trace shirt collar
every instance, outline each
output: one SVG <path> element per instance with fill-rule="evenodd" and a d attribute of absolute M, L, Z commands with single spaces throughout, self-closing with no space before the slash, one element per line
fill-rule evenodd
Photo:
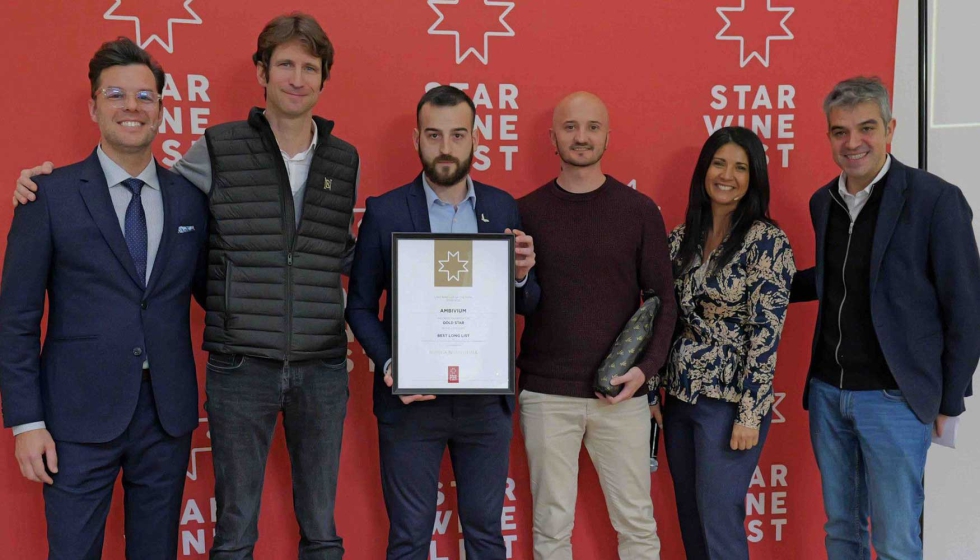
<path fill-rule="evenodd" d="M 110 188 L 120 185 L 123 181 L 131 178 L 132 176 L 108 156 L 99 145 L 97 149 L 97 155 L 108 185 Z M 141 180 L 145 185 L 160 191 L 160 186 L 156 169 L 155 160 L 151 158 L 151 160 L 146 167 L 136 178 Z"/>
<path fill-rule="evenodd" d="M 431 208 L 435 204 L 448 205 L 439 198 L 430 185 L 424 173 L 422 175 L 423 189 L 425 193 L 427 201 L 427 207 Z M 466 178 L 467 190 L 466 195 L 461 203 L 469 199 L 474 210 L 476 205 L 476 200 L 474 184 L 470 176 L 468 174 Z"/>
<path fill-rule="evenodd" d="M 308 158 L 315 151 L 318 140 L 318 128 L 315 120 L 311 118 L 312 126 L 312 138 L 310 146 L 304 151 L 291 157 L 284 151 L 280 147 L 280 151 L 283 158 L 288 161 L 302 161 Z M 263 115 L 265 115 L 265 111 L 263 111 Z M 277 146 L 278 144 L 278 137 L 277 140 Z"/>
<path fill-rule="evenodd" d="M 838 186 L 839 193 L 842 197 L 853 198 L 864 198 L 868 197 L 876 184 L 881 181 L 881 180 L 890 168 L 891 160 L 890 154 L 886 156 L 886 161 L 882 168 L 870 184 L 864 189 L 852 196 L 848 191 L 846 185 L 846 175 L 843 171 L 839 177 Z"/>

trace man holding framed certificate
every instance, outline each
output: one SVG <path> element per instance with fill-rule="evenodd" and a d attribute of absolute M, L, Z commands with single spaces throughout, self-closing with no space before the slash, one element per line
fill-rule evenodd
<path fill-rule="evenodd" d="M 514 347 L 513 312 L 528 314 L 536 307 L 540 294 L 531 269 L 536 263 L 532 239 L 521 232 L 517 203 L 507 192 L 473 181 L 468 174 L 478 139 L 474 130 L 475 106 L 464 91 L 441 85 L 424 94 L 418 105 L 414 139 L 424 171 L 413 182 L 367 201 L 350 276 L 347 317 L 350 328 L 377 367 L 374 386 L 374 411 L 378 420 L 382 487 L 390 523 L 387 560 L 426 559 L 436 512 L 440 464 L 448 445 L 453 466 L 466 553 L 469 558 L 504 560 L 506 551 L 501 531 L 501 514 L 507 477 L 514 402 Z M 379 320 L 380 299 L 387 293 L 383 319 Z"/>

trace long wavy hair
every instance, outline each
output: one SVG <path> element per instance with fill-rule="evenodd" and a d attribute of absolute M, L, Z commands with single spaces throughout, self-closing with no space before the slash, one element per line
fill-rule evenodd
<path fill-rule="evenodd" d="M 675 276 L 679 276 L 689 268 L 702 248 L 707 235 L 713 229 L 713 217 L 710 198 L 706 192 L 705 181 L 708 169 L 717 151 L 727 144 L 736 144 L 746 151 L 749 161 L 749 179 L 747 192 L 738 204 L 731 218 L 727 238 L 723 243 L 718 257 L 713 263 L 709 272 L 713 274 L 728 264 L 742 245 L 749 230 L 755 221 L 759 220 L 772 224 L 776 224 L 769 216 L 770 187 L 764 146 L 758 136 L 749 129 L 741 127 L 724 127 L 712 134 L 703 145 L 691 180 L 689 198 L 685 221 L 685 233 L 675 261 Z"/>

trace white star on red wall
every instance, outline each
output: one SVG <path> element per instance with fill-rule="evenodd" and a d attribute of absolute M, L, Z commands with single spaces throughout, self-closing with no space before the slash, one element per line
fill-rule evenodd
<path fill-rule="evenodd" d="M 725 22 L 725 26 L 719 31 L 715 38 L 719 40 L 736 41 L 740 42 L 740 65 L 743 69 L 755 57 L 763 66 L 768 68 L 770 63 L 770 45 L 773 40 L 791 40 L 795 37 L 786 26 L 786 22 L 796 9 L 791 7 L 772 7 L 772 0 L 767 0 L 767 11 L 785 14 L 778 24 L 782 31 L 778 34 L 767 34 L 765 42 L 765 54 L 761 53 L 757 50 L 751 50 L 746 54 L 746 35 L 725 35 L 732 25 L 728 12 L 744 12 L 747 0 L 741 0 L 740 7 L 719 7 L 715 9 Z M 751 0 L 756 3 L 763 0 Z"/>
<path fill-rule="evenodd" d="M 139 17 L 131 15 L 120 15 L 116 13 L 124 0 L 115 0 L 114 4 L 102 15 L 105 20 L 133 21 L 135 25 L 136 44 L 145 49 L 151 43 L 155 41 L 167 52 L 172 54 L 174 50 L 173 37 L 173 26 L 177 23 L 200 25 L 203 20 L 189 7 L 193 0 L 184 0 L 182 7 L 191 18 L 181 17 L 175 17 L 167 19 L 167 36 L 166 41 L 154 32 L 144 39 L 142 35 L 141 22 Z M 132 13 L 132 5 L 127 12 Z"/>
<path fill-rule="evenodd" d="M 427 0 L 428 4 L 439 17 L 437 21 L 427 30 L 429 35 L 450 35 L 455 37 L 456 64 L 460 64 L 471 54 L 484 64 L 488 64 L 489 50 L 489 37 L 515 37 L 515 32 L 504 19 L 515 6 L 515 2 L 509 1 L 482 0 L 485 6 L 499 7 L 504 8 L 497 20 L 506 31 L 495 31 L 489 30 L 483 33 L 483 42 L 482 51 L 471 46 L 461 53 L 460 33 L 458 30 L 438 29 L 445 20 L 445 16 L 437 5 L 458 5 L 461 0 Z"/>

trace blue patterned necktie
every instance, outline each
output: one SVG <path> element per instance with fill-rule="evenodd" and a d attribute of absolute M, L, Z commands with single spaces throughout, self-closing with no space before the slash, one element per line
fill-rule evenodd
<path fill-rule="evenodd" d="M 136 177 L 122 181 L 122 184 L 131 190 L 133 195 L 125 213 L 125 239 L 138 274 L 143 281 L 144 287 L 146 280 L 147 252 L 148 240 L 146 217 L 140 195 L 144 182 Z"/>

